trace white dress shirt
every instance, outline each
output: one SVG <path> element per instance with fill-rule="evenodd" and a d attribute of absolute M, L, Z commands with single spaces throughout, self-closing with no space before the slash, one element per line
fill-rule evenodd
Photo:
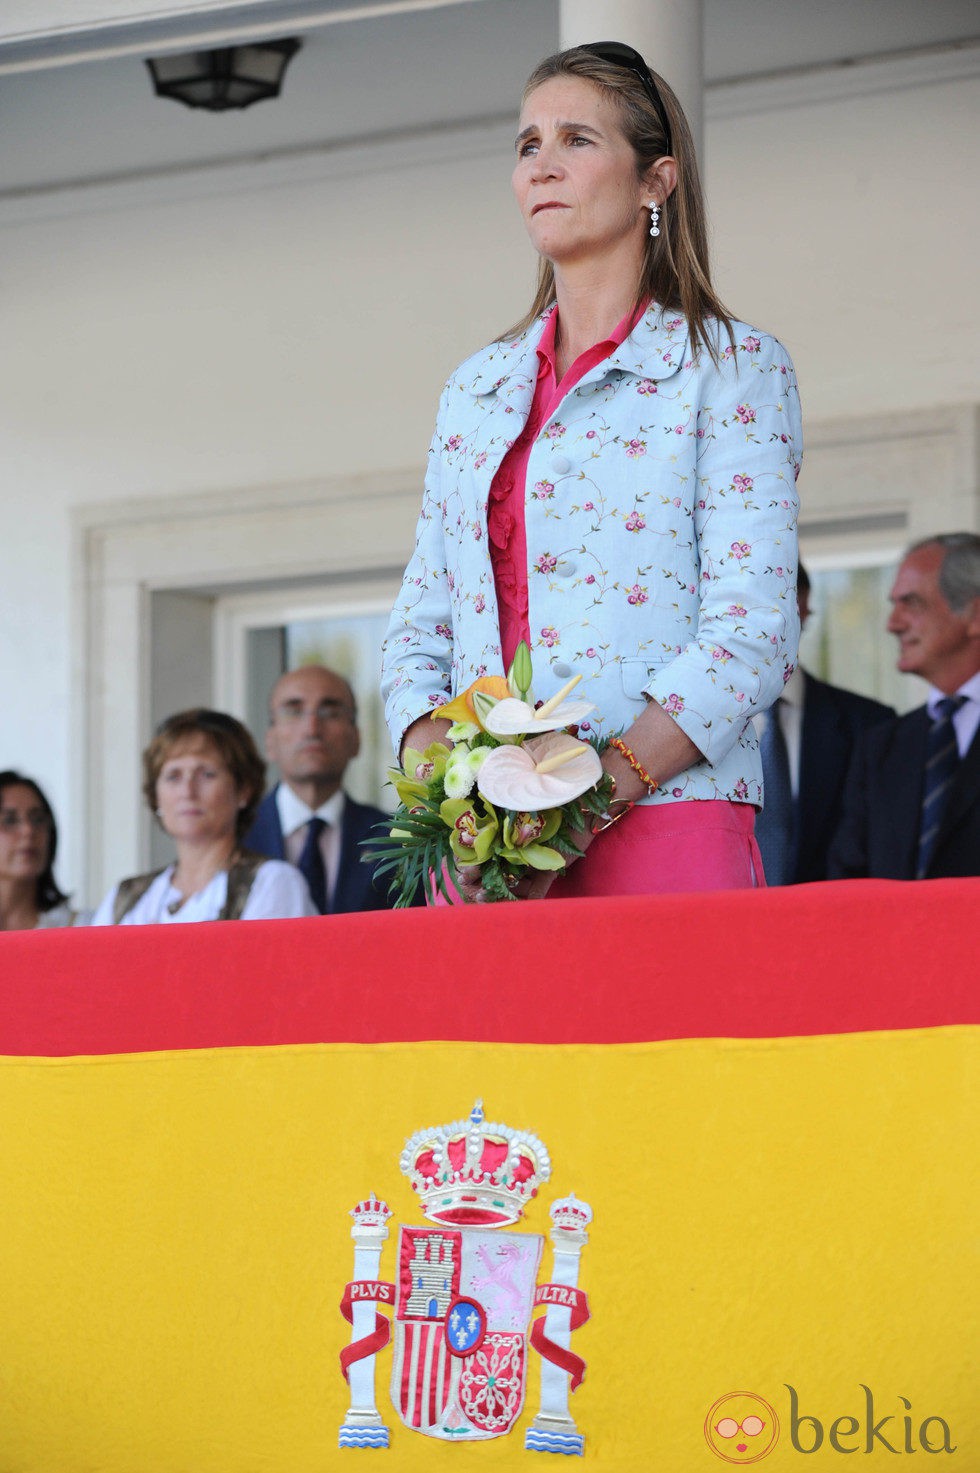
<path fill-rule="evenodd" d="M 341 789 L 336 792 L 317 809 L 313 810 L 295 794 L 285 782 L 280 782 L 276 790 L 276 804 L 283 836 L 286 859 L 293 865 L 297 865 L 305 843 L 307 825 L 313 816 L 321 818 L 326 826 L 320 834 L 319 843 L 327 881 L 327 896 L 330 901 L 334 895 L 339 871 L 342 830 L 345 796 Z"/>
<path fill-rule="evenodd" d="M 960 760 L 964 757 L 969 749 L 980 725 L 980 670 L 960 687 L 956 694 L 967 697 L 965 702 L 952 717 Z M 932 720 L 936 720 L 938 704 L 947 694 L 931 686 L 927 702 L 928 714 Z"/>

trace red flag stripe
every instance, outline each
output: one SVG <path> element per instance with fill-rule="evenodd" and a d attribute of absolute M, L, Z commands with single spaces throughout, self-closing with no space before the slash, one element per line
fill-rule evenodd
<path fill-rule="evenodd" d="M 575 900 L 329 917 L 300 921 L 17 933 L 0 935 L 0 1055 L 104 1054 L 230 1046 L 429 1040 L 612 1044 L 706 1036 L 757 1037 L 932 1027 L 980 1021 L 974 941 L 980 879 L 910 883 L 854 882 L 763 891 L 604 900 Z"/>

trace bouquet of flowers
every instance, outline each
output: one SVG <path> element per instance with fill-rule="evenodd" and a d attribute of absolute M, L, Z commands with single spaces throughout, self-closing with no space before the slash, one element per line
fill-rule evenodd
<path fill-rule="evenodd" d="M 421 752 L 406 748 L 403 766 L 388 772 L 400 800 L 388 835 L 369 842 L 368 858 L 380 874 L 388 874 L 396 906 L 408 906 L 422 886 L 433 898 L 438 889 L 448 898 L 460 866 L 480 865 L 482 887 L 489 900 L 514 900 L 513 887 L 531 870 L 561 872 L 580 852 L 573 839 L 585 831 L 587 817 L 605 815 L 613 784 L 600 763 L 606 740 L 580 740 L 576 727 L 594 708 L 591 703 L 567 699 L 582 677 L 577 675 L 548 701 L 535 707 L 531 693 L 532 667 L 529 647 L 522 641 L 507 676 L 482 678 L 433 714 L 454 722 L 448 734 L 452 749 L 437 741 Z"/>

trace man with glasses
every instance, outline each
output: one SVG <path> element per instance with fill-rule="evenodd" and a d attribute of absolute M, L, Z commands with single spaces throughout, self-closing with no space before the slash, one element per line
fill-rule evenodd
<path fill-rule="evenodd" d="M 245 839 L 245 847 L 273 858 L 284 858 L 298 867 L 307 880 L 313 901 L 321 914 L 384 909 L 390 905 L 383 883 L 375 884 L 372 867 L 361 860 L 361 840 L 377 836 L 374 826 L 388 818 L 381 810 L 356 802 L 341 787 L 347 766 L 360 749 L 355 698 L 345 678 L 322 666 L 308 665 L 283 674 L 271 692 L 265 745 L 267 758 L 278 766 L 281 781 L 261 802 L 254 825 Z"/>

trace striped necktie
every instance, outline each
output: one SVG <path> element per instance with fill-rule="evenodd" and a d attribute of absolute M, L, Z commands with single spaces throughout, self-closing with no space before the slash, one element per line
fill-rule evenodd
<path fill-rule="evenodd" d="M 935 715 L 927 737 L 926 754 L 916 873 L 916 879 L 924 878 L 930 864 L 951 788 L 958 770 L 959 756 L 953 714 L 965 703 L 966 697 L 960 696 L 946 696 L 937 703 Z"/>
<path fill-rule="evenodd" d="M 779 716 L 780 700 L 768 712 L 760 743 L 763 772 L 763 789 L 764 805 L 756 820 L 756 836 L 762 857 L 767 886 L 792 884 L 795 865 L 795 817 L 788 754 Z"/>

